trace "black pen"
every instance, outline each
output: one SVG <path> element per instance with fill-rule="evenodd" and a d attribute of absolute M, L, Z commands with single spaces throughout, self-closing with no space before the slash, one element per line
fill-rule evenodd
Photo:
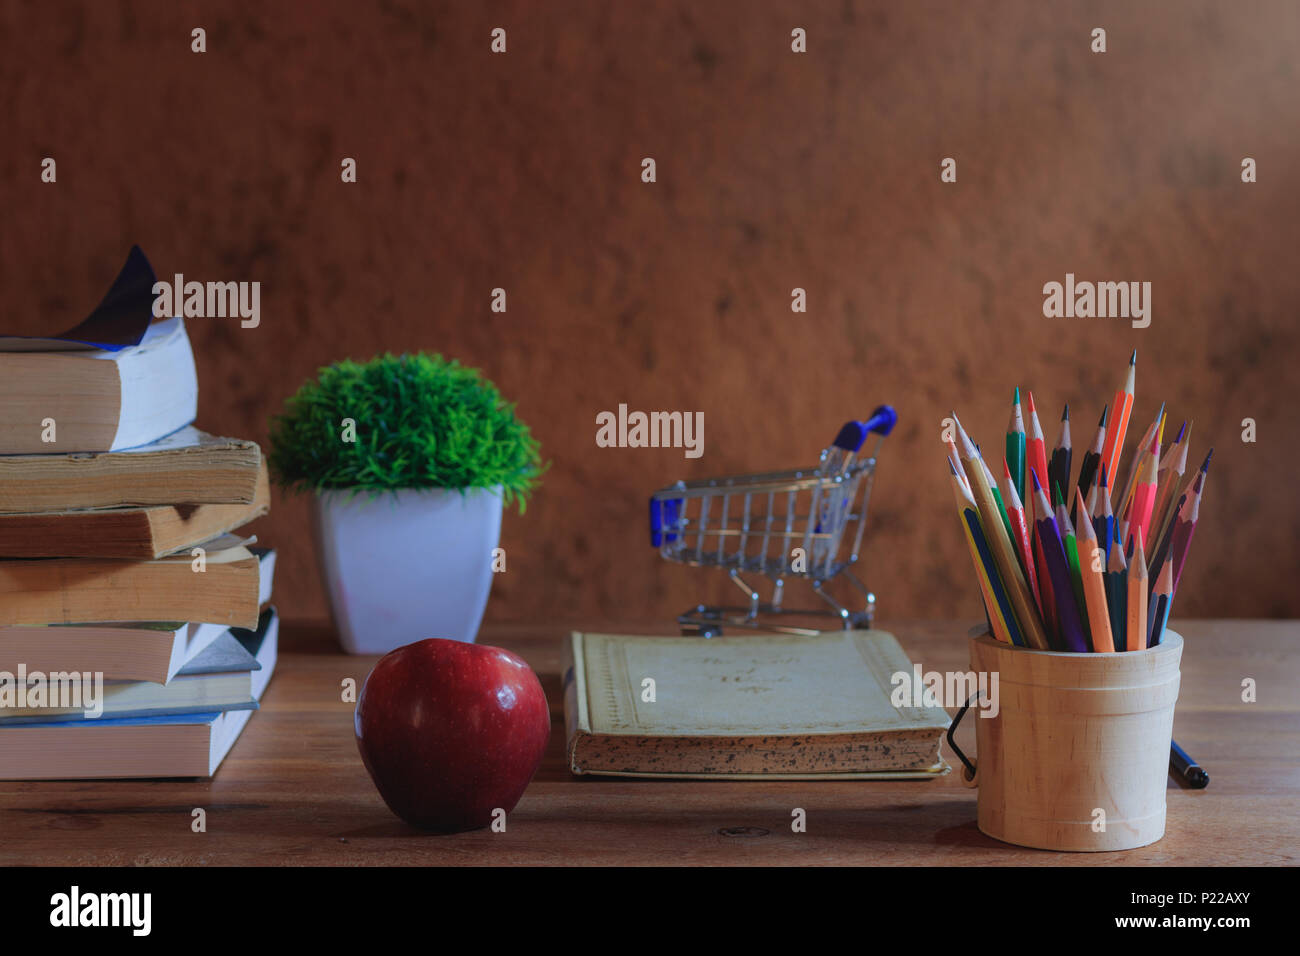
<path fill-rule="evenodd" d="M 1182 779 L 1191 789 L 1202 789 L 1208 786 L 1209 774 L 1194 761 L 1175 741 L 1171 741 L 1170 768 L 1171 772 Z"/>

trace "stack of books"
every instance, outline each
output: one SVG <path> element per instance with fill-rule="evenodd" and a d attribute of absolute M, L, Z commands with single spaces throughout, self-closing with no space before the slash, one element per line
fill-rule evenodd
<path fill-rule="evenodd" d="M 234 532 L 269 510 L 269 486 L 263 454 L 254 442 L 211 436 L 193 427 L 198 389 L 193 356 L 182 318 L 152 318 L 153 271 L 136 248 L 101 306 L 75 329 L 49 339 L 0 338 L 0 780 L 211 776 L 258 707 L 276 662 L 278 618 L 270 603 L 275 553 Z"/>

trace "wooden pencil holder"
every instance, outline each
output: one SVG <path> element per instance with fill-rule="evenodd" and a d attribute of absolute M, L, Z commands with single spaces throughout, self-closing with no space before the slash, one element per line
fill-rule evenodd
<path fill-rule="evenodd" d="M 988 635 L 971 638 L 970 660 L 975 673 L 998 674 L 998 709 L 995 717 L 975 716 L 977 752 L 973 775 L 968 766 L 962 773 L 967 786 L 978 787 L 977 820 L 980 831 L 1006 843 L 1058 851 L 1101 851 L 1130 849 L 1154 843 L 1165 834 L 1166 792 L 1174 710 L 1180 683 L 1181 636 L 1167 629 L 1161 644 L 1144 650 L 1119 653 L 1076 653 L 1046 652 L 1007 645 Z"/>

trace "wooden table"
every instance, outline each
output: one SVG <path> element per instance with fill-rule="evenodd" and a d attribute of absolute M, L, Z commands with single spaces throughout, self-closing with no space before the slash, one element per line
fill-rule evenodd
<path fill-rule="evenodd" d="M 927 781 L 849 783 L 731 783 L 574 778 L 565 770 L 559 648 L 567 627 L 556 626 L 490 628 L 481 640 L 517 651 L 538 671 L 552 707 L 553 731 L 546 759 L 502 834 L 485 830 L 447 836 L 425 834 L 403 825 L 385 807 L 361 764 L 352 731 L 353 704 L 341 702 L 341 682 L 351 676 L 360 686 L 375 659 L 344 656 L 326 627 L 284 626 L 278 670 L 256 715 L 213 780 L 0 783 L 0 864 L 430 865 L 697 864 L 1078 865 L 1297 864 L 1300 844 L 1300 623 L 1270 621 L 1178 621 L 1175 628 L 1187 638 L 1174 736 L 1212 773 L 1210 788 L 1195 792 L 1169 782 L 1167 836 L 1155 845 L 1123 853 L 1059 854 L 1007 846 L 982 835 L 975 826 L 975 791 L 962 787 L 957 773 Z M 930 670 L 967 670 L 965 623 L 886 623 L 915 661 Z M 1241 703 L 1242 679 L 1257 681 L 1258 703 Z M 807 812 L 807 832 L 791 832 L 791 809 Z M 193 808 L 207 812 L 207 833 L 191 832 Z M 969 720 L 957 733 L 960 746 L 975 748 Z M 640 631 L 608 623 L 590 630 Z"/>

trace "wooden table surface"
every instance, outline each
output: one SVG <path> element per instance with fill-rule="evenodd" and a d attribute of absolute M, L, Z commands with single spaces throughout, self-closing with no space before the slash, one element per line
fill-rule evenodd
<path fill-rule="evenodd" d="M 1277 621 L 1179 621 L 1175 628 L 1187 638 L 1174 736 L 1211 772 L 1210 788 L 1194 792 L 1169 783 L 1167 835 L 1153 846 L 1120 853 L 1062 854 L 1007 846 L 982 835 L 975 826 L 975 791 L 962 787 L 957 771 L 940 779 L 900 782 L 693 782 L 571 777 L 565 767 L 559 662 L 563 626 L 487 628 L 480 640 L 519 652 L 539 673 L 552 708 L 553 734 L 542 767 L 501 833 L 426 834 L 403 825 L 384 805 L 359 759 L 352 728 L 353 704 L 341 702 L 341 682 L 351 676 L 359 688 L 375 658 L 344 656 L 325 627 L 284 626 L 279 664 L 262 705 L 213 780 L 0 783 L 0 865 L 117 864 L 323 865 L 808 864 L 967 865 L 973 864 L 1182 865 L 1297 864 L 1300 835 L 1300 623 Z M 881 622 L 926 669 L 967 670 L 965 623 Z M 791 810 L 799 806 L 807 812 L 807 832 L 791 832 Z M 1242 679 L 1257 681 L 1257 703 L 1241 703 Z M 191 832 L 192 809 L 206 809 L 207 833 Z M 958 731 L 958 745 L 974 750 L 971 720 Z M 587 629 L 645 633 L 638 628 L 608 624 Z"/>

